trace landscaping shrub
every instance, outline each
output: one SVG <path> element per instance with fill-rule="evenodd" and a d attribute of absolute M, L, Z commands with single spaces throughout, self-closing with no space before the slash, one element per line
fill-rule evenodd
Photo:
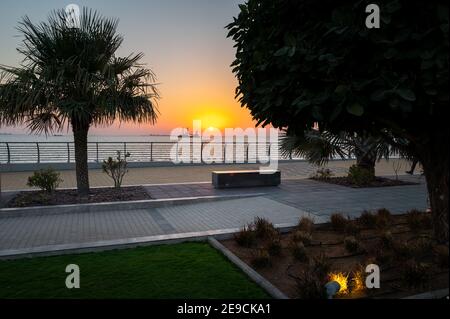
<path fill-rule="evenodd" d="M 290 244 L 290 249 L 293 256 L 293 257 L 299 261 L 303 262 L 307 262 L 309 259 L 309 255 L 308 257 L 307 251 L 303 243 L 304 242 L 298 242 L 292 241 Z"/>
<path fill-rule="evenodd" d="M 343 215 L 339 213 L 335 213 L 331 215 L 330 219 L 333 230 L 338 231 L 343 231 L 347 225 L 348 223 L 348 219 L 343 216 Z"/>
<path fill-rule="evenodd" d="M 425 212 L 413 209 L 413 210 L 408 211 L 406 217 L 409 228 L 414 232 L 416 232 L 425 229 L 429 229 L 433 226 L 432 225 L 431 215 Z"/>
<path fill-rule="evenodd" d="M 385 230 L 385 229 L 389 228 L 391 224 L 392 216 L 389 210 L 385 209 L 386 208 L 382 208 L 378 210 L 376 216 L 376 227 L 379 229 Z"/>
<path fill-rule="evenodd" d="M 360 234 L 361 230 L 359 226 L 355 223 L 351 221 L 348 221 L 344 229 L 345 234 L 352 236 L 357 236 Z"/>
<path fill-rule="evenodd" d="M 417 252 L 417 248 L 414 244 L 404 241 L 393 244 L 395 245 L 394 246 L 394 250 L 396 258 L 401 261 L 407 260 L 412 258 L 416 256 Z"/>
<path fill-rule="evenodd" d="M 379 265 L 391 262 L 393 259 L 393 254 L 392 250 L 384 248 L 378 241 L 368 244 L 366 244 L 365 249 L 367 253 L 367 260 L 368 258 L 367 264 L 377 264 Z"/>
<path fill-rule="evenodd" d="M 402 270 L 402 277 L 403 281 L 408 287 L 413 288 L 420 288 L 425 286 L 428 281 L 430 277 L 429 271 L 430 265 L 426 263 L 418 262 L 412 259 L 403 264 Z"/>
<path fill-rule="evenodd" d="M 390 211 L 388 209 L 384 208 L 381 208 L 377 210 L 377 216 L 381 218 L 388 219 L 386 220 L 390 220 L 392 219 L 392 215 Z"/>
<path fill-rule="evenodd" d="M 334 175 L 330 169 L 328 168 L 319 168 L 315 173 L 311 175 L 312 180 L 313 179 L 324 180 L 329 179 L 334 176 Z"/>
<path fill-rule="evenodd" d="M 353 236 L 349 236 L 344 239 L 344 245 L 347 251 L 351 253 L 355 253 L 359 251 L 360 248 L 360 244 L 358 240 Z"/>
<path fill-rule="evenodd" d="M 437 264 L 442 268 L 448 268 L 449 266 L 449 247 L 445 245 L 439 245 L 434 248 L 434 256 Z"/>
<path fill-rule="evenodd" d="M 255 268 L 265 268 L 270 266 L 271 265 L 270 256 L 268 251 L 264 249 L 258 249 L 254 255 L 251 262 L 252 264 Z"/>
<path fill-rule="evenodd" d="M 394 239 L 392 233 L 389 231 L 383 231 L 380 237 L 380 241 L 383 248 L 389 249 L 393 249 L 394 247 Z"/>
<path fill-rule="evenodd" d="M 420 236 L 417 240 L 414 241 L 413 246 L 415 250 L 415 253 L 420 256 L 426 255 L 432 252 L 433 246 L 433 242 L 429 238 Z"/>
<path fill-rule="evenodd" d="M 267 250 L 270 256 L 280 256 L 282 251 L 282 247 L 281 242 L 279 238 L 274 237 L 274 238 L 271 239 L 267 246 Z"/>
<path fill-rule="evenodd" d="M 247 225 L 249 226 L 245 226 L 236 234 L 234 236 L 235 241 L 241 246 L 246 247 L 250 247 L 254 245 L 256 241 L 256 235 L 251 225 Z"/>
<path fill-rule="evenodd" d="M 347 177 L 349 181 L 349 182 L 357 186 L 364 186 L 369 184 L 373 181 L 375 180 L 375 176 L 373 172 L 372 171 L 368 169 L 362 168 L 356 165 L 352 165 L 349 169 L 349 171 Z"/>
<path fill-rule="evenodd" d="M 264 218 L 256 217 L 254 221 L 254 227 L 255 233 L 257 238 L 265 239 L 269 239 L 277 235 L 279 233 L 278 232 L 275 228 L 272 223 L 265 219 Z"/>
<path fill-rule="evenodd" d="M 365 212 L 364 210 L 358 219 L 357 218 L 358 223 L 362 226 L 370 229 L 375 228 L 377 220 L 377 217 L 372 212 L 365 210 Z"/>
<path fill-rule="evenodd" d="M 307 271 L 302 271 L 296 279 L 296 287 L 298 298 L 303 299 L 314 299 L 312 300 L 321 299 L 325 299 L 327 298 L 325 286 L 326 281 L 318 277 L 315 273 L 310 270 Z"/>
<path fill-rule="evenodd" d="M 297 229 L 301 231 L 306 232 L 310 234 L 313 232 L 314 228 L 314 224 L 312 219 L 308 217 L 302 217 L 299 222 L 297 226 Z"/>
<path fill-rule="evenodd" d="M 386 249 L 380 247 L 379 249 L 375 251 L 375 260 L 377 261 L 376 263 L 381 265 L 389 263 L 394 259 L 394 257 L 390 251 Z"/>
<path fill-rule="evenodd" d="M 28 177 L 27 185 L 31 187 L 37 187 L 44 191 L 48 193 L 52 193 L 59 185 L 63 181 L 60 177 L 60 173 L 59 173 L 49 167 L 48 169 L 42 169 L 38 171 L 34 171 L 33 175 Z"/>
<path fill-rule="evenodd" d="M 422 229 L 426 229 L 426 230 L 434 228 L 433 227 L 432 214 L 428 212 L 424 212 L 424 215 L 422 217 Z"/>
<path fill-rule="evenodd" d="M 298 231 L 294 231 L 291 236 L 292 241 L 297 242 L 301 242 L 305 245 L 309 245 L 311 243 L 312 237 L 310 233 L 303 231 L 296 230 Z"/>
<path fill-rule="evenodd" d="M 323 253 L 318 254 L 320 255 L 313 256 L 310 262 L 310 268 L 313 269 L 316 274 L 319 278 L 326 278 L 327 275 L 331 268 L 331 263 L 330 259 Z"/>
<path fill-rule="evenodd" d="M 130 153 L 126 153 L 122 159 L 121 151 L 117 151 L 117 156 L 114 160 L 111 156 L 106 160 L 103 161 L 102 168 L 103 172 L 113 179 L 114 183 L 114 187 L 119 188 L 121 187 L 122 182 L 125 175 L 128 171 L 127 166 L 128 164 L 126 158 L 130 157 Z"/>

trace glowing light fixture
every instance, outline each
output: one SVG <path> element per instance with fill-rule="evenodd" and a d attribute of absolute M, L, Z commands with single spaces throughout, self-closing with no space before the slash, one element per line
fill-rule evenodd
<path fill-rule="evenodd" d="M 348 279 L 349 275 L 345 275 L 344 273 L 340 272 L 336 273 L 333 273 L 329 274 L 330 281 L 334 281 L 338 283 L 340 287 L 338 294 L 341 295 L 347 294 L 349 291 L 348 283 Z"/>

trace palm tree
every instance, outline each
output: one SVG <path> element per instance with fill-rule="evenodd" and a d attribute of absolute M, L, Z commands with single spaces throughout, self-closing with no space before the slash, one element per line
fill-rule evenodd
<path fill-rule="evenodd" d="M 26 16 L 19 24 L 18 30 L 24 37 L 22 45 L 17 51 L 25 57 L 20 67 L 0 66 L 0 125 L 27 125 L 30 131 L 45 134 L 71 127 L 74 136 L 76 171 L 78 193 L 85 196 L 89 190 L 87 140 L 89 127 L 99 125 L 111 125 L 115 120 L 154 123 L 157 118 L 156 102 L 158 95 L 153 72 L 140 63 L 143 53 L 131 54 L 126 57 L 117 57 L 116 53 L 124 38 L 116 33 L 118 20 L 100 16 L 97 12 L 83 8 L 79 18 L 79 25 L 75 27 L 66 21 L 71 17 L 63 10 L 54 11 L 49 17 L 47 22 L 35 24 Z"/>
<path fill-rule="evenodd" d="M 313 164 L 322 165 L 331 159 L 338 157 L 345 159 L 352 155 L 356 157 L 356 165 L 361 168 L 371 171 L 375 176 L 375 167 L 376 161 L 382 158 L 388 159 L 390 155 L 399 154 L 402 158 L 407 156 L 400 148 L 389 145 L 382 137 L 376 137 L 366 134 L 357 135 L 344 132 L 336 134 L 327 131 L 321 132 L 318 130 L 313 129 L 305 132 L 303 136 L 288 134 L 282 138 L 281 145 L 281 153 L 284 155 L 291 154 L 303 157 Z M 403 141 L 396 141 L 401 145 Z"/>

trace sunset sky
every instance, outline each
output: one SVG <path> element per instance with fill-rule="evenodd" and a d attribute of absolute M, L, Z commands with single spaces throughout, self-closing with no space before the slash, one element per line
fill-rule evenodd
<path fill-rule="evenodd" d="M 230 68 L 235 53 L 232 40 L 226 38 L 227 30 L 223 29 L 239 11 L 238 4 L 244 0 L 91 0 L 87 1 L 27 0 L 1 0 L 0 5 L 0 65 L 18 65 L 22 57 L 15 51 L 21 41 L 16 26 L 22 16 L 27 15 L 35 22 L 45 20 L 50 11 L 57 8 L 62 8 L 71 3 L 96 9 L 106 17 L 116 17 L 120 19 L 118 32 L 123 35 L 125 40 L 118 54 L 122 56 L 135 52 L 145 53 L 144 62 L 156 73 L 161 97 L 159 104 L 160 117 L 156 126 L 129 123 L 103 128 L 93 128 L 91 134 L 155 134 L 168 133 L 175 127 L 191 127 L 194 119 L 202 120 L 203 127 L 255 127 L 248 110 L 242 108 L 234 98 L 234 92 L 237 82 Z M 9 128 L 1 127 L 0 132 L 24 132 L 21 128 Z"/>

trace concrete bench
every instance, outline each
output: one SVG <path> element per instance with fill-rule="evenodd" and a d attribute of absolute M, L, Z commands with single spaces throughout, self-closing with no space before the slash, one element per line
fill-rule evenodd
<path fill-rule="evenodd" d="M 270 173 L 261 174 L 259 170 L 240 170 L 236 171 L 212 171 L 212 182 L 215 188 L 230 188 L 245 187 L 268 186 L 276 186 L 280 184 L 281 180 L 281 175 L 279 170 L 265 171 Z"/>

